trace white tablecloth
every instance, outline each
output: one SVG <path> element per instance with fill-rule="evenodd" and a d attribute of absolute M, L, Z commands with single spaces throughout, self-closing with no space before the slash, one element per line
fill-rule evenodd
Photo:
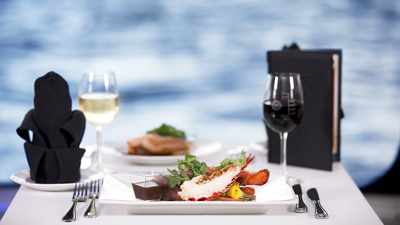
<path fill-rule="evenodd" d="M 134 224 L 138 225 L 147 224 L 199 224 L 203 225 L 218 224 L 297 224 L 360 224 L 364 225 L 373 224 L 383 224 L 366 200 L 341 163 L 335 161 L 332 172 L 292 166 L 288 166 L 288 174 L 302 180 L 303 194 L 310 188 L 314 187 L 318 190 L 322 204 L 329 215 L 329 219 L 314 219 L 314 207 L 304 194 L 303 197 L 309 209 L 309 213 L 294 213 L 294 206 L 273 207 L 264 214 L 258 215 L 137 215 L 129 214 L 123 206 L 115 205 L 104 205 L 97 203 L 99 214 L 98 218 L 84 218 L 82 215 L 90 202 L 78 203 L 76 224 Z M 56 192 L 39 191 L 21 186 L 15 197 L 1 221 L 0 224 L 66 224 L 60 220 L 64 214 L 68 211 L 72 204 L 71 199 L 72 191 Z M 105 166 L 121 173 L 129 172 L 152 171 L 167 172 L 166 168 L 174 168 L 174 166 L 140 166 L 119 159 L 110 154 L 106 153 L 104 159 Z M 259 152 L 256 156 L 256 160 L 247 168 L 251 171 L 267 168 L 273 173 L 279 171 L 279 164 L 267 164 L 266 155 Z M 211 156 L 199 158 L 199 161 L 205 161 L 209 166 L 221 161 L 225 157 L 226 147 L 223 150 Z"/>

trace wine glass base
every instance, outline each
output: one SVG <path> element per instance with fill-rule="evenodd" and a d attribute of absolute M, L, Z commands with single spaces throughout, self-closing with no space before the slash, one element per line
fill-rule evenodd
<path fill-rule="evenodd" d="M 85 156 L 83 158 L 82 156 L 81 168 L 81 170 L 83 166 L 86 170 L 86 168 L 90 168 L 91 170 L 98 171 L 98 172 L 103 174 L 103 176 L 106 174 L 115 173 L 117 172 L 113 170 L 108 168 L 105 168 L 102 163 L 100 166 L 98 163 L 98 151 L 95 149 L 97 148 L 96 145 L 87 145 L 89 146 L 85 146 L 85 148 L 87 152 Z M 106 146 L 102 146 L 102 150 L 107 152 L 111 151 L 112 148 Z"/>
<path fill-rule="evenodd" d="M 92 169 L 98 172 L 99 173 L 103 174 L 104 177 L 106 174 L 118 173 L 116 171 L 108 168 L 100 167 L 93 167 Z"/>
<path fill-rule="evenodd" d="M 295 177 L 289 176 L 288 175 L 287 179 L 290 185 L 292 186 L 296 184 L 301 184 L 302 180 Z"/>

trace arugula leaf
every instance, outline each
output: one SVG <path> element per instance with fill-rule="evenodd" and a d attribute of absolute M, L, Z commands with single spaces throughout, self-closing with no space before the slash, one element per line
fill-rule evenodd
<path fill-rule="evenodd" d="M 216 171 L 220 170 L 227 166 L 228 165 L 229 165 L 233 164 L 233 160 L 229 158 L 225 158 L 220 164 L 220 165 L 215 168 Z"/>
<path fill-rule="evenodd" d="M 233 160 L 229 158 L 225 158 L 220 164 L 220 165 L 215 168 L 216 171 L 220 170 L 229 165 L 241 166 L 246 164 L 246 151 L 243 150 L 245 149 L 242 149 L 241 156 L 235 160 Z"/>
<path fill-rule="evenodd" d="M 184 160 L 179 160 L 178 158 L 178 169 L 180 172 L 184 172 L 186 169 L 186 161 Z"/>
<path fill-rule="evenodd" d="M 168 177 L 168 181 L 169 183 L 171 188 L 174 188 L 175 186 L 180 184 L 182 180 L 179 176 L 178 172 L 176 170 L 172 170 L 172 172 L 170 169 L 166 169 L 173 175 Z"/>
<path fill-rule="evenodd" d="M 169 182 L 171 188 L 174 188 L 175 186 L 180 184 L 181 182 L 181 178 L 173 176 L 169 176 L 168 178 L 168 182 Z"/>
<path fill-rule="evenodd" d="M 201 163 L 200 171 L 202 175 L 203 173 L 203 175 L 207 173 L 207 164 L 203 162 L 204 163 Z"/>
<path fill-rule="evenodd" d="M 185 153 L 185 160 L 179 160 L 178 158 L 178 168 L 179 172 L 183 172 L 187 169 L 188 169 L 193 172 L 193 177 L 206 174 L 207 170 L 207 164 L 204 162 L 200 163 L 200 162 L 196 160 L 196 156 L 195 156 Z M 183 177 L 180 177 L 178 171 L 168 169 L 172 176 L 169 177 L 168 180 L 171 187 L 172 188 L 179 184 L 183 181 L 187 181 L 192 179 L 193 178 L 185 174 L 180 175 Z"/>
<path fill-rule="evenodd" d="M 191 163 L 196 161 L 196 156 L 195 156 L 185 153 L 185 160 L 187 163 Z"/>
<path fill-rule="evenodd" d="M 245 153 L 244 149 L 242 149 L 241 156 L 233 162 L 233 165 L 237 166 L 241 166 L 246 164 L 246 151 Z"/>
<path fill-rule="evenodd" d="M 188 175 L 184 174 L 182 174 L 182 177 L 180 177 L 178 171 L 174 170 L 166 169 L 173 175 L 168 177 L 168 181 L 171 187 L 172 188 L 173 188 L 177 185 L 178 185 L 183 181 L 191 180 L 191 179 Z"/>
<path fill-rule="evenodd" d="M 163 124 L 160 127 L 147 132 L 148 133 L 155 133 L 162 136 L 170 136 L 183 139 L 186 140 L 186 136 L 184 132 L 173 127 L 169 125 Z"/>
<path fill-rule="evenodd" d="M 182 180 L 184 181 L 191 180 L 191 177 L 185 174 L 182 174 Z"/>

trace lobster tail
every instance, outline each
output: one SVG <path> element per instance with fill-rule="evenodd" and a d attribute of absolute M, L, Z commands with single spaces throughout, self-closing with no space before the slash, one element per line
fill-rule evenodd
<path fill-rule="evenodd" d="M 199 176 L 194 178 L 190 181 L 184 182 L 181 187 L 182 191 L 178 193 L 182 198 L 188 201 L 210 201 L 218 197 L 222 194 L 228 191 L 231 187 L 243 173 L 248 165 L 254 160 L 254 156 L 250 155 L 246 157 L 246 162 L 243 166 L 239 166 L 229 165 L 220 170 L 215 172 L 206 178 L 203 176 Z M 211 189 L 215 187 L 215 189 L 210 192 L 210 188 Z"/>

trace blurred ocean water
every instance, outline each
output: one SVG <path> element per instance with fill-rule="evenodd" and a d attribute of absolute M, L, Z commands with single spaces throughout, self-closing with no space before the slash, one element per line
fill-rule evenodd
<path fill-rule="evenodd" d="M 296 41 L 303 49 L 330 48 L 339 48 L 343 50 L 342 105 L 345 115 L 342 121 L 342 161 L 358 185 L 363 186 L 380 176 L 389 168 L 397 152 L 400 133 L 399 103 L 400 77 L 400 2 L 393 0 L 383 2 L 377 1 L 318 1 L 292 0 L 283 2 L 254 0 L 240 1 L 152 1 L 102 0 L 96 1 L 0 0 L 0 184 L 11 183 L 9 176 L 13 173 L 28 168 L 23 147 L 23 140 L 19 138 L 15 131 L 28 111 L 33 107 L 33 84 L 36 79 L 49 71 L 56 71 L 68 81 L 73 102 L 73 108 L 77 110 L 77 91 L 82 68 L 91 67 L 112 68 L 116 73 L 121 95 L 121 108 L 115 120 L 104 128 L 104 141 L 123 142 L 165 122 L 180 128 L 198 129 L 200 138 L 215 139 L 227 144 L 246 144 L 252 141 L 264 140 L 266 136 L 262 121 L 261 96 L 266 74 L 266 51 L 279 49 Z M 95 129 L 88 124 L 82 144 L 91 144 L 95 142 Z"/>

